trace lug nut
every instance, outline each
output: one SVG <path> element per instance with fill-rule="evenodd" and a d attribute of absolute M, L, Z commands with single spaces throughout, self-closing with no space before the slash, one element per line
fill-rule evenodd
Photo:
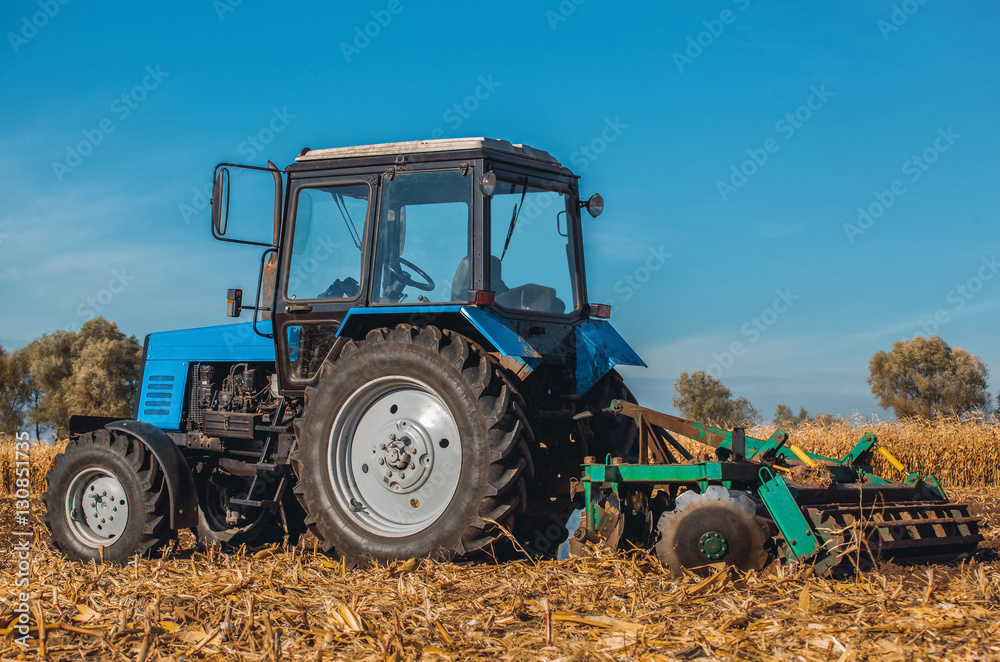
<path fill-rule="evenodd" d="M 399 474 L 400 479 L 405 479 L 405 473 L 401 472 L 400 471 L 400 476 Z"/>
<path fill-rule="evenodd" d="M 395 434 L 390 434 L 389 436 L 390 440 L 391 440 L 395 441 L 397 438 Z"/>
<path fill-rule="evenodd" d="M 385 450 L 386 448 L 386 444 L 382 443 L 384 444 L 380 444 L 380 446 L 379 446 L 381 450 Z"/>
<path fill-rule="evenodd" d="M 385 461 L 384 458 L 379 458 L 378 463 L 380 465 L 384 465 Z"/>
<path fill-rule="evenodd" d="M 411 469 L 415 469 L 415 463 L 410 462 L 409 467 Z"/>

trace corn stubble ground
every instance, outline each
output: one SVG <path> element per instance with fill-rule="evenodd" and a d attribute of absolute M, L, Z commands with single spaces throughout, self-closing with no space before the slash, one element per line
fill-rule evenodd
<path fill-rule="evenodd" d="M 306 535 L 297 547 L 225 554 L 215 550 L 197 552 L 191 534 L 183 532 L 175 549 L 120 567 L 68 563 L 53 550 L 43 525 L 40 500 L 32 499 L 31 525 L 36 535 L 31 547 L 32 629 L 27 650 L 14 641 L 16 561 L 13 557 L 12 447 L 7 443 L 0 452 L 0 530 L 4 533 L 0 548 L 0 659 L 235 660 L 612 660 L 773 660 L 1000 660 L 1000 460 L 997 455 L 998 429 L 986 423 L 950 421 L 934 425 L 882 422 L 855 429 L 845 422 L 826 428 L 805 426 L 792 432 L 793 441 L 812 451 L 839 457 L 867 431 L 874 431 L 908 467 L 938 474 L 954 498 L 972 504 L 986 538 L 975 558 L 958 565 L 903 567 L 887 565 L 855 577 L 835 580 L 813 577 L 807 569 L 770 565 L 761 574 L 720 569 L 708 577 L 673 578 L 653 555 L 597 553 L 592 557 L 559 561 L 456 564 L 417 560 L 365 569 L 351 569 L 314 551 L 314 539 Z M 44 490 L 44 473 L 57 449 L 41 447 L 32 452 L 32 494 Z M 755 430 L 755 436 L 767 436 L 772 430 Z"/>

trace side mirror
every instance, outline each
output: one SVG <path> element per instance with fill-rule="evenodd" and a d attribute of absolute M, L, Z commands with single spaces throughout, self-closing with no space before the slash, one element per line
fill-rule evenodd
<path fill-rule="evenodd" d="M 581 206 L 586 208 L 589 214 L 594 218 L 596 218 L 601 215 L 604 209 L 604 202 L 603 198 L 599 193 L 595 193 L 585 202 L 581 203 Z"/>
<path fill-rule="evenodd" d="M 223 167 L 218 169 L 213 183 L 212 206 L 211 214 L 212 218 L 213 233 L 220 237 L 225 235 L 228 223 L 230 191 L 230 174 L 228 168 Z"/>
<path fill-rule="evenodd" d="M 243 293 L 241 289 L 229 289 L 227 293 L 227 317 L 237 318 L 241 316 L 242 310 L 242 295 Z"/>

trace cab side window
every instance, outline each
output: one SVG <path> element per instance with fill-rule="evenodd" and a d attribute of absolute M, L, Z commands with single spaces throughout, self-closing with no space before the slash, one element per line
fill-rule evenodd
<path fill-rule="evenodd" d="M 300 189 L 296 201 L 294 236 L 292 242 L 285 298 L 303 300 L 328 299 L 352 299 L 358 296 L 360 289 L 362 258 L 362 244 L 371 190 L 365 183 Z"/>

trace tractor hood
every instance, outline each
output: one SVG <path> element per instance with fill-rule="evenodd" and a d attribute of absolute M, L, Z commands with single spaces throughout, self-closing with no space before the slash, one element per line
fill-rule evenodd
<path fill-rule="evenodd" d="M 255 334 L 251 323 L 229 325 L 154 333 L 146 337 L 142 370 L 142 383 L 135 414 L 136 418 L 164 430 L 177 430 L 180 425 L 187 382 L 191 363 L 212 362 L 275 362 L 274 341 Z M 262 332 L 271 332 L 271 322 L 257 322 Z"/>

